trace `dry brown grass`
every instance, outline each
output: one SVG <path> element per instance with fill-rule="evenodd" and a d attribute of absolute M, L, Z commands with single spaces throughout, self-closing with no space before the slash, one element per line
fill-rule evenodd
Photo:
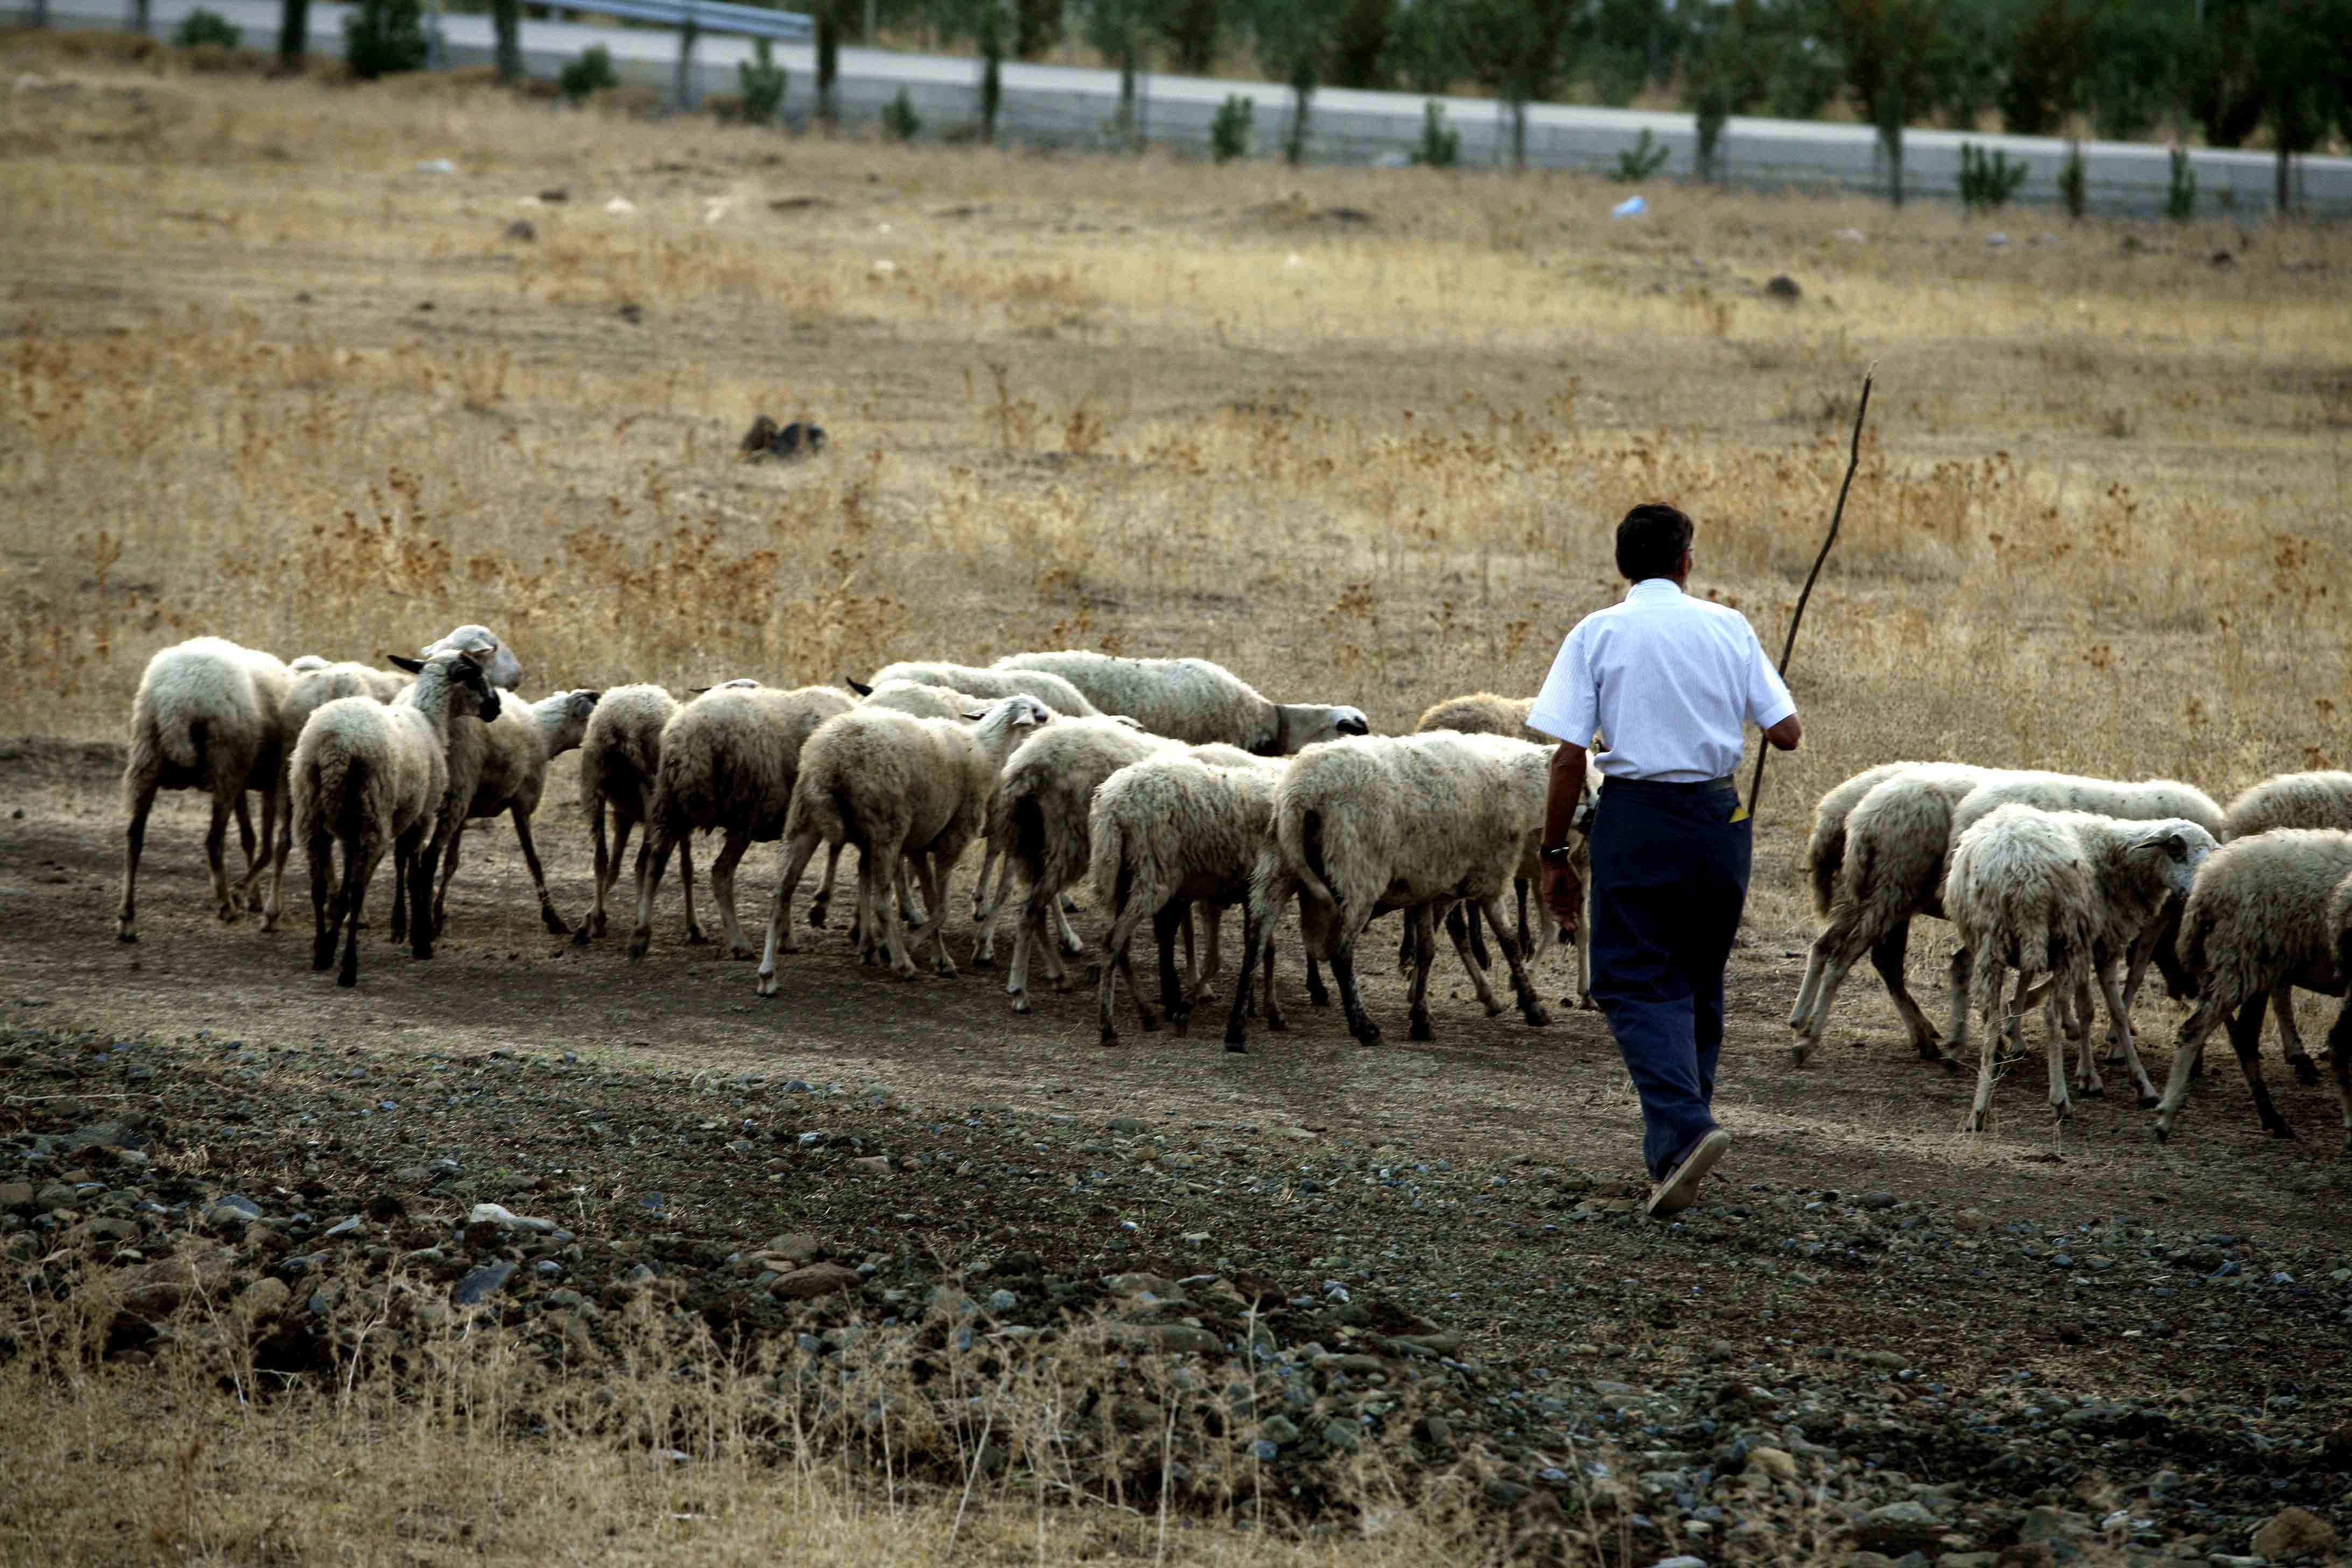
<path fill-rule="evenodd" d="M 46 65 L 65 85 L 0 99 L 9 297 L 0 425 L 6 607 L 0 712 L 13 731 L 110 732 L 152 647 L 198 629 L 295 652 L 369 655 L 461 619 L 504 626 L 541 683 L 824 679 L 905 655 L 973 658 L 1064 641 L 1220 658 L 1279 695 L 1353 700 L 1393 727 L 1454 689 L 1532 687 L 1563 627 L 1612 594 L 1606 524 L 1633 500 L 1670 497 L 1701 519 L 1700 580 L 1776 637 L 1824 516 L 1861 367 L 1881 366 L 1864 476 L 1794 674 L 1812 740 L 1770 779 L 1759 915 L 1797 923 L 1784 868 L 1807 800 L 1849 770 L 1898 754 L 2185 777 L 2223 794 L 2271 770 L 2338 761 L 2352 374 L 2341 359 L 2343 233 L 2301 226 L 2148 228 L 2013 214 L 2003 247 L 1953 211 L 1669 189 L 1643 224 L 1608 224 L 1609 187 L 1587 180 L 1019 156 L 569 114 L 463 85 L 267 83 L 33 55 L 17 44 L 8 72 Z M 758 409 L 825 423 L 833 452 L 798 468 L 740 467 L 732 440 Z M 1784 270 L 1806 289 L 1792 308 L 1758 289 Z M 561 184 L 566 204 L 518 205 Z"/>

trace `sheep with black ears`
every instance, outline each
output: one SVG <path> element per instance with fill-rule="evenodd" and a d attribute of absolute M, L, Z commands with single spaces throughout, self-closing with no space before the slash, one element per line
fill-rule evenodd
<path fill-rule="evenodd" d="M 1224 743 L 1258 755 L 1294 754 L 1309 745 L 1338 737 L 1370 733 L 1369 721 L 1361 710 L 1347 705 L 1276 704 L 1225 668 L 1201 658 L 1131 658 L 1083 650 L 1017 654 L 995 661 L 994 670 L 1054 674 L 1076 687 L 1097 710 L 1131 715 L 1147 732 L 1193 744 Z"/>
<path fill-rule="evenodd" d="M 415 959 L 432 957 L 430 839 L 441 816 L 454 735 L 499 716 L 500 700 L 472 654 L 451 651 L 419 661 L 399 660 L 419 677 L 392 705 L 359 695 L 331 701 L 312 714 L 297 742 L 290 772 L 296 833 L 302 838 L 309 865 L 315 921 L 313 968 L 322 970 L 334 963 L 339 931 L 343 942 L 338 984 L 356 985 L 358 941 L 369 881 L 387 848 L 408 874 L 401 879 L 408 900 L 394 907 L 391 932 L 395 942 L 407 935 Z M 341 881 L 330 888 L 336 847 L 343 855 Z"/>
<path fill-rule="evenodd" d="M 933 944 L 936 973 L 951 977 L 956 971 L 940 933 L 947 917 L 943 888 L 956 863 L 982 826 L 1004 759 L 1028 735 L 1055 720 L 1050 708 L 1025 693 L 995 700 L 976 722 L 917 717 L 887 710 L 855 709 L 826 721 L 809 737 L 784 832 L 791 848 L 772 904 L 759 976 L 759 994 L 772 995 L 776 988 L 775 954 L 793 949 L 789 925 L 793 889 L 821 841 L 836 856 L 845 845 L 859 847 L 858 920 L 862 957 L 886 951 L 893 972 L 907 980 L 917 973 L 909 952 Z M 910 937 L 902 930 L 902 897 L 891 896 L 910 864 L 920 885 L 927 919 Z"/>
<path fill-rule="evenodd" d="M 135 888 L 147 821 L 158 789 L 205 789 L 211 796 L 212 811 L 205 846 L 218 917 L 230 922 L 252 898 L 277 832 L 283 746 L 278 715 L 291 682 L 285 666 L 274 656 L 217 637 L 204 636 L 161 650 L 146 664 L 134 697 L 122 795 L 128 819 L 117 931 L 119 941 L 136 942 Z M 234 815 L 248 867 L 242 886 L 232 895 L 225 864 L 225 827 Z M 263 794 L 263 836 L 258 854 L 244 795 L 256 789 Z"/>
<path fill-rule="evenodd" d="M 1502 915 L 1501 900 L 1522 862 L 1528 836 L 1539 828 L 1549 786 L 1551 749 L 1506 737 L 1436 731 L 1406 736 L 1350 739 L 1311 747 L 1292 762 L 1279 784 L 1274 807 L 1274 845 L 1255 876 L 1227 1037 L 1228 1048 L 1240 1049 L 1257 948 L 1284 903 L 1297 895 L 1306 953 L 1329 962 L 1354 1037 L 1369 1046 L 1381 1037 L 1360 1005 L 1351 960 L 1355 942 L 1373 917 L 1406 910 L 1420 928 L 1411 1000 L 1412 1037 L 1432 1037 L 1425 992 L 1434 941 L 1433 910 L 1459 900 L 1485 908 L 1502 948 L 1523 1018 L 1536 1027 L 1549 1022 Z M 1457 935 L 1457 950 L 1492 1012 L 1497 1009 Z"/>
<path fill-rule="evenodd" d="M 866 683 L 845 682 L 862 698 L 887 684 L 903 681 L 945 688 L 988 702 L 1013 695 L 1029 695 L 1036 698 L 1063 717 L 1090 717 L 1098 711 L 1076 686 L 1055 675 L 933 662 L 904 661 L 885 667 Z"/>
<path fill-rule="evenodd" d="M 628 950 L 632 961 L 641 959 L 650 945 L 652 900 L 671 851 L 695 830 L 723 832 L 724 842 L 709 870 L 709 883 L 730 957 L 754 956 L 739 922 L 734 896 L 734 869 L 751 842 L 772 842 L 783 836 L 806 741 L 822 723 L 856 706 L 846 693 L 825 686 L 792 689 L 727 686 L 708 690 L 681 707 L 662 731 L 655 791 L 636 864 L 637 914 Z M 829 893 L 835 867 L 829 862 L 824 889 Z"/>
<path fill-rule="evenodd" d="M 1146 1031 L 1158 1024 L 1134 977 L 1129 952 L 1139 923 L 1151 918 L 1158 944 L 1162 1009 L 1181 1033 L 1192 1001 L 1176 977 L 1172 953 L 1177 923 L 1189 904 L 1200 908 L 1210 922 L 1210 977 L 1216 973 L 1216 934 L 1223 908 L 1247 902 L 1251 879 L 1270 832 L 1274 795 L 1287 762 L 1234 756 L 1214 763 L 1189 751 L 1145 758 L 1116 772 L 1096 790 L 1089 816 L 1090 876 L 1097 907 L 1111 919 L 1098 987 L 1102 1044 L 1115 1044 L 1114 1006 L 1118 974 L 1126 974 Z M 1267 942 L 1266 1001 L 1272 1005 L 1272 945 Z M 1282 1027 L 1278 1010 L 1268 1016 L 1271 1026 Z"/>
<path fill-rule="evenodd" d="M 2205 859 L 2182 914 L 2179 947 L 2183 963 L 2197 979 L 2197 1005 L 2179 1029 L 2175 1055 L 2155 1122 L 2158 1139 L 2169 1138 L 2206 1039 L 2215 1026 L 2226 1024 L 2263 1127 L 2275 1137 L 2294 1136 L 2270 1098 L 2259 1067 L 2258 1051 L 2263 1015 L 2270 995 L 2281 986 L 2293 985 L 2329 994 L 2345 994 L 2347 975 L 2339 966 L 2338 889 L 2352 873 L 2352 833 L 2326 829 L 2279 828 L 2227 843 Z"/>
<path fill-rule="evenodd" d="M 569 937 L 572 930 L 554 909 L 529 825 L 543 793 L 550 761 L 581 744 L 602 694 L 594 689 L 582 689 L 554 693 L 534 703 L 505 702 L 497 721 L 488 725 L 484 761 L 467 815 L 468 819 L 510 815 L 523 858 L 537 893 L 543 926 L 551 934 Z M 463 832 L 462 821 L 445 848 L 434 905 L 436 931 L 444 925 L 443 909 L 459 861 Z"/>
<path fill-rule="evenodd" d="M 2082 1043 L 2074 1088 L 2087 1095 L 2103 1094 L 2088 1037 L 2089 1008 L 2084 1005 L 2078 1030 L 2068 1031 L 2059 1019 L 2061 1005 L 2096 980 L 2141 1103 L 2156 1104 L 2155 1089 L 2142 1068 L 2129 1026 L 2127 988 L 2116 983 L 2117 963 L 2146 950 L 2168 921 L 2171 905 L 2186 895 L 2216 841 L 2204 825 L 2182 817 L 2135 820 L 2008 802 L 1972 818 L 1955 846 L 1940 899 L 1966 949 L 1975 953 L 1974 1002 L 1987 1026 L 1969 1129 L 1979 1131 L 1990 1104 L 1995 1053 L 2009 1021 L 2001 1007 L 2006 969 L 2018 970 L 2021 1013 L 2032 975 L 2048 973 L 2050 1101 L 2061 1120 L 2070 1111 L 2063 1057 L 2065 1036 L 2078 1033 Z M 1966 1012 L 1956 1027 L 1952 1049 L 1966 1050 Z"/>

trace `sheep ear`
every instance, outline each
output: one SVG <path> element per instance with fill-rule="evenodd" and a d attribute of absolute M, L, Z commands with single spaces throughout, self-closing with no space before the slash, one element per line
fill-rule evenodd
<path fill-rule="evenodd" d="M 2162 841 L 2162 847 L 2168 858 L 2176 862 L 2183 861 L 2186 858 L 2188 846 L 2184 836 L 2175 831 L 2167 834 Z"/>
<path fill-rule="evenodd" d="M 962 716 L 969 721 L 978 721 L 986 717 L 988 712 L 986 708 L 965 709 Z"/>
<path fill-rule="evenodd" d="M 874 689 L 871 685 L 861 683 L 854 679 L 844 677 L 844 682 L 856 695 L 862 697 L 869 696 Z"/>
<path fill-rule="evenodd" d="M 1370 733 L 1368 722 L 1360 716 L 1349 715 L 1339 720 L 1335 726 L 1337 732 L 1343 735 L 1365 735 Z"/>
<path fill-rule="evenodd" d="M 399 655 L 386 654 L 385 658 L 389 663 L 412 674 L 421 673 L 425 667 L 424 660 Z"/>

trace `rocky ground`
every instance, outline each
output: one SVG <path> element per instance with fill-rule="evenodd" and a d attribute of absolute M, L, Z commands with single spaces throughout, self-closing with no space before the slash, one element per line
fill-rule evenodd
<path fill-rule="evenodd" d="M 1423 1133 L 1376 1135 L 1287 1117 L 1076 1114 L 868 1081 L 651 1070 L 595 1054 L 272 1047 L 212 1036 L 131 1039 L 47 1027 L 20 997 L 0 1045 L 0 1250 L 27 1298 L 104 1300 L 107 1355 L 136 1363 L 238 1339 L 259 1372 L 293 1379 L 349 1359 L 365 1330 L 371 1375 L 404 1376 L 403 1349 L 465 1329 L 512 1336 L 550 1365 L 602 1377 L 628 1334 L 663 1324 L 771 1356 L 778 1403 L 895 1368 L 917 1405 L 971 1375 L 1004 1389 L 1047 1359 L 1086 1387 L 1098 1430 L 1070 1440 L 1140 1497 L 1168 1479 L 1180 1504 L 1260 1487 L 1305 1520 L 1359 1506 L 1362 1458 L 1380 1456 L 1402 1485 L 1468 1487 L 1533 1550 L 1577 1538 L 1621 1562 L 1767 1560 L 1816 1549 L 1857 1564 L 2334 1561 L 2351 1510 L 2352 1435 L 2338 1348 L 2352 1315 L 2352 1262 L 2339 1233 L 2285 1239 L 2116 1220 L 2058 1226 L 1993 1217 L 1960 1192 L 1846 1191 L 1782 1180 L 1723 1184 L 1675 1225 L 1639 1219 L 1632 1186 L 1565 1160 L 1496 1155 Z M 941 1478 L 1006 1462 L 949 1413 L 929 1429 Z M 0 1352 L 26 1351 L 20 1318 Z"/>

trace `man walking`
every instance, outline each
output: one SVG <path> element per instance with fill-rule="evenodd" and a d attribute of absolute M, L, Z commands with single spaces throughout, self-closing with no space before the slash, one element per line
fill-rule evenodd
<path fill-rule="evenodd" d="M 1732 779 L 1750 721 L 1776 749 L 1794 750 L 1801 735 L 1794 703 L 1744 616 L 1728 607 L 1686 595 L 1694 524 L 1675 507 L 1651 503 L 1632 510 L 1616 529 L 1615 563 L 1632 584 L 1622 602 L 1583 618 L 1566 637 L 1527 721 L 1531 727 L 1561 740 L 1551 763 L 1542 846 L 1545 909 L 1571 931 L 1583 919 L 1583 889 L 1568 859 L 1568 835 L 1584 788 L 1591 742 L 1601 737 L 1603 784 L 1591 827 L 1592 989 L 1643 1101 L 1645 1163 L 1655 1184 L 1644 1212 L 1663 1217 L 1687 1208 L 1730 1141 L 1710 1111 L 1723 1029 L 1724 974 L 1748 884 L 1752 837 Z"/>

